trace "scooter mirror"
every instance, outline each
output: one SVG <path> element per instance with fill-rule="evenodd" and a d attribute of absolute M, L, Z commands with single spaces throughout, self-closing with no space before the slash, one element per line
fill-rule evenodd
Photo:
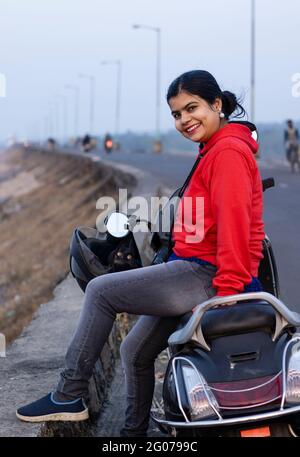
<path fill-rule="evenodd" d="M 128 218 L 125 214 L 116 212 L 114 212 L 108 216 L 106 223 L 106 228 L 110 235 L 117 238 L 122 238 L 126 236 L 129 232 L 129 222 Z"/>

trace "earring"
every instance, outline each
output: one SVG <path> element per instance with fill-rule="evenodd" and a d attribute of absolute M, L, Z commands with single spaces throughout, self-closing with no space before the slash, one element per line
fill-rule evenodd
<path fill-rule="evenodd" d="M 223 119 L 225 118 L 225 114 L 223 112 L 219 112 L 219 116 L 222 120 Z"/>

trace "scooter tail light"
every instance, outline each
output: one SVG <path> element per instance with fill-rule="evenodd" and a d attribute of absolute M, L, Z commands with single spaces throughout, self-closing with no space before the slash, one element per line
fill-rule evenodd
<path fill-rule="evenodd" d="M 286 384 L 286 402 L 292 404 L 300 404 L 300 342 L 298 342 L 292 346 L 291 355 L 289 360 L 287 373 Z"/>
<path fill-rule="evenodd" d="M 235 410 L 260 407 L 266 407 L 266 405 L 270 405 L 271 407 L 278 406 L 282 397 L 282 371 L 273 376 L 268 376 L 257 378 L 252 378 L 244 380 L 218 383 L 212 383 L 210 387 L 216 398 L 221 410 Z"/>
<path fill-rule="evenodd" d="M 204 419 L 209 418 L 213 418 L 217 417 L 216 411 L 219 411 L 219 406 L 215 397 L 211 391 L 205 380 L 198 371 L 195 370 L 192 366 L 182 365 L 182 371 L 185 387 L 185 388 L 189 403 L 191 419 L 192 421 Z"/>

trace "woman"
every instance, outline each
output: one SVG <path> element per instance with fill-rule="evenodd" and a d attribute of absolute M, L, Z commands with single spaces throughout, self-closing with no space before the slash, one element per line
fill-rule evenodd
<path fill-rule="evenodd" d="M 185 191 L 180 208 L 176 216 L 173 234 L 174 248 L 168 262 L 138 269 L 101 276 L 94 279 L 87 286 L 83 308 L 77 329 L 66 355 L 65 368 L 55 391 L 45 397 L 18 410 L 17 415 L 21 419 L 29 422 L 51 420 L 85 420 L 88 416 L 88 411 L 83 399 L 86 394 L 94 365 L 110 333 L 117 313 L 126 312 L 142 316 L 121 345 L 121 356 L 126 379 L 127 405 L 125 424 L 120 436 L 146 436 L 154 387 L 154 362 L 158 354 L 166 348 L 168 337 L 175 330 L 181 315 L 191 311 L 196 305 L 214 296 L 227 296 L 251 290 L 261 290 L 257 277 L 259 263 L 262 257 L 262 241 L 264 237 L 262 217 L 262 183 L 255 159 L 258 147 L 251 135 L 250 129 L 244 125 L 228 124 L 229 116 L 235 113 L 242 116 L 245 112 L 231 92 L 222 92 L 214 77 L 206 71 L 191 71 L 180 76 L 169 87 L 167 98 L 177 129 L 182 135 L 196 143 L 201 143 L 201 159 Z M 192 203 L 192 224 L 180 223 L 187 196 Z M 204 216 L 201 212 L 201 233 L 191 232 L 196 226 L 198 196 L 204 201 Z"/>

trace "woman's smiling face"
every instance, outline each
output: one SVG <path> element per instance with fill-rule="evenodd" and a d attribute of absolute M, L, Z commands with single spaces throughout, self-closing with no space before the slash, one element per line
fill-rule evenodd
<path fill-rule="evenodd" d="M 198 96 L 182 91 L 177 96 L 169 98 L 169 104 L 173 116 L 175 120 L 175 127 L 183 136 L 197 143 L 206 142 L 222 127 L 225 121 L 220 119 L 220 113 L 222 109 L 222 101 L 218 98 L 216 99 L 213 105 L 209 105 L 205 100 Z"/>

